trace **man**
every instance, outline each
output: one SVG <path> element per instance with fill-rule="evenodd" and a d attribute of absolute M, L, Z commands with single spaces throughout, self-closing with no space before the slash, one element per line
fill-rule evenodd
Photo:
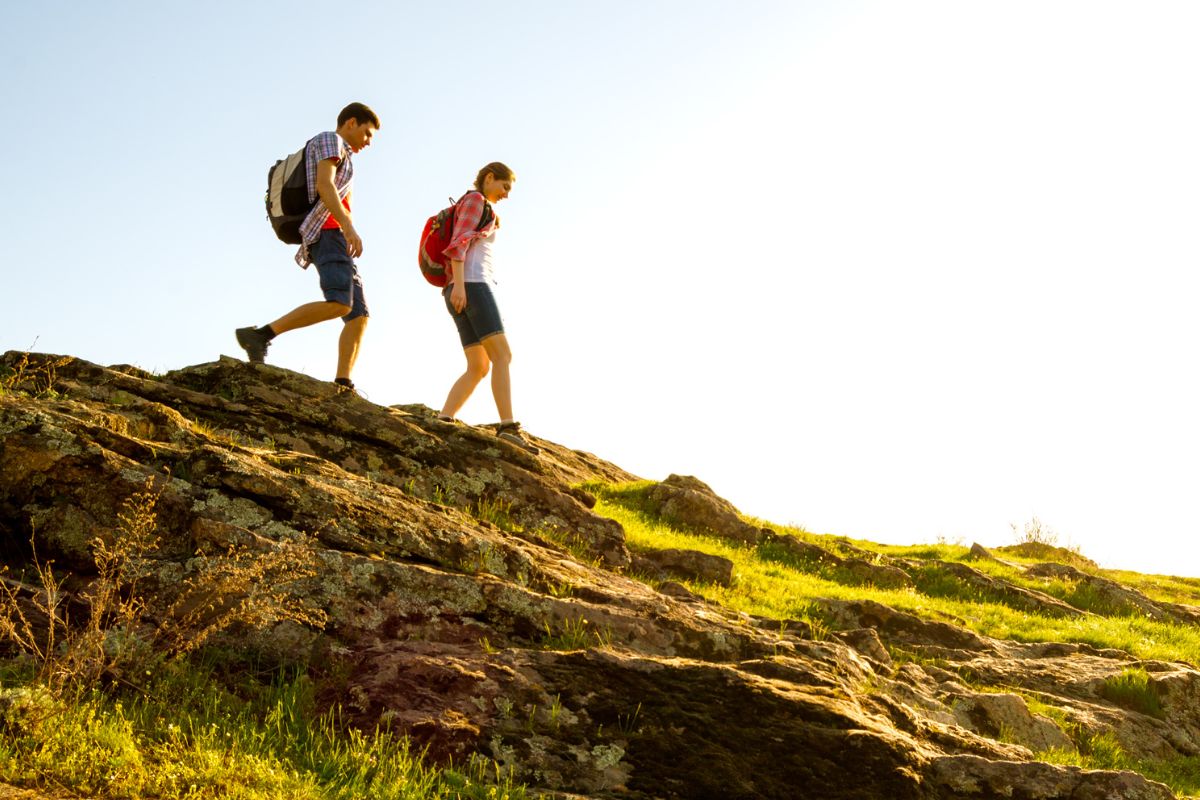
<path fill-rule="evenodd" d="M 354 390 L 350 377 L 369 316 L 361 282 L 354 259 L 363 252 L 363 242 L 353 223 L 351 215 L 352 155 L 366 148 L 380 125 L 379 117 L 363 103 L 351 103 L 339 113 L 336 130 L 318 134 L 306 146 L 306 167 L 309 201 L 319 200 L 301 225 L 302 243 L 295 260 L 304 269 L 311 263 L 316 265 L 325 301 L 302 305 L 265 326 L 240 328 L 235 331 L 237 340 L 252 363 L 263 363 L 271 341 L 279 334 L 340 317 L 344 323 L 338 346 L 338 360 L 335 383 Z"/>

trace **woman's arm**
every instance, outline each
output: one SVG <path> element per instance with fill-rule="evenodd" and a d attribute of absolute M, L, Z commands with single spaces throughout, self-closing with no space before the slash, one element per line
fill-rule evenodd
<path fill-rule="evenodd" d="M 450 242 L 444 252 L 447 259 L 451 261 L 463 261 L 471 242 L 476 236 L 486 202 L 482 194 L 476 191 L 472 191 L 462 198 L 458 204 L 455 214 L 455 223 Z"/>
<path fill-rule="evenodd" d="M 461 313 L 466 306 L 467 302 L 465 290 L 465 281 L 456 280 L 455 276 L 462 274 L 463 261 L 459 260 L 451 260 L 450 280 L 451 288 L 450 303 L 457 313 Z"/>
<path fill-rule="evenodd" d="M 464 196 L 458 204 L 455 215 L 455 224 L 450 243 L 444 251 L 449 263 L 449 281 L 451 285 L 450 303 L 457 313 L 461 313 L 467 304 L 464 280 L 458 278 L 463 275 L 463 265 L 467 251 L 477 234 L 486 202 L 481 193 L 474 191 Z"/>

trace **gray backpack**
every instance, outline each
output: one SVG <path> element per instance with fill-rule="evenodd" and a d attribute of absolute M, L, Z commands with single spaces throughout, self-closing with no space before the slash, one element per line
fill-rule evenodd
<path fill-rule="evenodd" d="M 300 227 L 315 205 L 315 201 L 310 201 L 306 172 L 306 145 L 284 159 L 279 160 L 268 170 L 268 188 L 265 199 L 268 218 L 277 237 L 285 243 L 298 245 L 302 243 Z"/>

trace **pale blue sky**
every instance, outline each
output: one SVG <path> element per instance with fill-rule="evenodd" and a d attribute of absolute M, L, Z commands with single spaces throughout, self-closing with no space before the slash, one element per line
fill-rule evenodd
<path fill-rule="evenodd" d="M 747 512 L 828 532 L 901 543 L 947 538 L 1001 545 L 1033 514 L 1106 565 L 1200 576 L 1196 354 L 1198 277 L 1200 12 L 1189 2 L 709 2 L 317 3 L 5 3 L 1 96 L 10 183 L 0 208 L 9 225 L 0 349 L 35 348 L 162 371 L 238 354 L 232 328 L 264 323 L 317 296 L 315 274 L 298 270 L 263 218 L 266 167 L 333 122 L 345 102 L 364 100 L 384 119 L 373 146 L 356 158 L 355 220 L 366 245 L 360 264 L 373 317 L 354 379 L 374 402 L 439 404 L 461 368 L 461 351 L 437 293 L 421 281 L 413 257 L 422 220 L 464 189 L 483 162 L 505 160 L 519 176 L 511 198 L 500 205 L 499 291 L 513 349 L 516 412 L 530 431 L 598 454 L 649 478 L 695 473 Z M 270 362 L 330 379 L 337 328 L 329 323 L 279 338 Z M 496 418 L 485 388 L 463 410 L 469 422 Z"/>

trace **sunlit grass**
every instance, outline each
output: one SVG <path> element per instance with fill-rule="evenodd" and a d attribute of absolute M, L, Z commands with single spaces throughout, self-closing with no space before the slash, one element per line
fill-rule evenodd
<path fill-rule="evenodd" d="M 1151 780 L 1167 784 L 1181 800 L 1187 800 L 1200 797 L 1200 757 L 1181 757 L 1167 760 L 1141 759 L 1135 758 L 1126 753 L 1112 732 L 1087 735 L 1077 728 L 1067 726 L 1078 749 L 1055 749 L 1037 752 L 1037 759 L 1044 762 L 1093 770 L 1132 770 Z"/>
<path fill-rule="evenodd" d="M 1119 570 L 1102 570 L 1102 575 L 1139 591 L 1151 599 L 1179 604 L 1200 606 L 1200 578 L 1194 578 L 1143 574 Z"/>
<path fill-rule="evenodd" d="M 889 589 L 842 584 L 787 564 L 762 558 L 757 548 L 673 529 L 643 512 L 623 505 L 599 493 L 596 511 L 621 523 L 632 548 L 688 548 L 727 558 L 734 562 L 734 581 L 729 587 L 689 582 L 690 590 L 735 610 L 777 619 L 794 619 L 812 615 L 820 599 L 871 600 L 927 618 L 952 621 L 985 636 L 1023 642 L 1071 642 L 1124 650 L 1139 658 L 1200 664 L 1200 627 L 1156 621 L 1144 617 L 1087 615 L 1076 618 L 1054 618 L 1019 610 L 995 601 L 930 596 L 914 589 Z M 986 572 L 1011 579 L 1019 574 L 1012 567 L 980 561 L 973 565 Z"/>
<path fill-rule="evenodd" d="M 490 772 L 482 761 L 455 771 L 426 767 L 405 739 L 383 730 L 361 731 L 345 726 L 337 709 L 320 714 L 315 707 L 312 684 L 302 676 L 290 675 L 264 687 L 245 677 L 234 695 L 202 668 L 178 662 L 161 667 L 162 675 L 146 676 L 144 691 L 92 691 L 77 695 L 57 695 L 10 672 L 0 693 L 0 780 L 20 786 L 59 786 L 83 795 L 110 798 L 242 798 L 246 800 L 287 800 L 373 798 L 386 800 L 525 799 L 525 791 Z"/>
<path fill-rule="evenodd" d="M 1149 675 L 1144 668 L 1127 668 L 1119 675 L 1108 678 L 1100 688 L 1099 692 L 1101 696 L 1122 707 L 1158 718 L 1163 718 L 1163 711 L 1160 700 L 1151 683 Z"/>
<path fill-rule="evenodd" d="M 1092 613 L 1075 618 L 1053 617 L 1026 612 L 986 598 L 964 597 L 962 588 L 946 589 L 941 597 L 917 590 L 845 585 L 822 573 L 821 565 L 803 563 L 774 552 L 768 545 L 748 546 L 678 530 L 658 520 L 644 497 L 653 483 L 631 485 L 592 484 L 587 488 L 600 498 L 595 510 L 623 524 L 632 549 L 685 548 L 722 556 L 734 562 L 734 581 L 729 587 L 689 582 L 688 589 L 732 609 L 775 619 L 820 619 L 820 604 L 823 599 L 870 600 L 926 618 L 948 620 L 987 637 L 1022 642 L 1071 642 L 1121 650 L 1143 659 L 1200 663 L 1200 627 L 1152 620 L 1126 606 L 1115 606 L 1081 581 L 1028 577 L 1020 567 L 1038 560 L 1004 552 L 1003 562 L 971 558 L 968 548 L 951 544 L 895 546 L 814 534 L 798 529 L 755 522 L 839 553 L 845 545 L 902 560 L 964 562 L 983 574 L 1056 597 Z M 1088 732 L 1070 723 L 1064 710 L 1026 695 L 1030 712 L 1052 719 L 1074 740 L 1076 748 L 1037 753 L 1038 760 L 1090 769 L 1131 769 L 1170 786 L 1180 797 L 1194 797 L 1200 790 L 1200 758 L 1183 757 L 1164 761 L 1135 759 L 1125 752 L 1112 732 Z M 1093 570 L 1157 599 L 1183 603 L 1200 599 L 1200 580 Z M 1151 714 L 1161 714 L 1146 671 L 1133 668 L 1107 682 L 1105 690 L 1114 702 Z M 901 659 L 919 660 L 915 654 L 899 653 Z M 938 594 L 937 580 L 924 585 Z"/>

